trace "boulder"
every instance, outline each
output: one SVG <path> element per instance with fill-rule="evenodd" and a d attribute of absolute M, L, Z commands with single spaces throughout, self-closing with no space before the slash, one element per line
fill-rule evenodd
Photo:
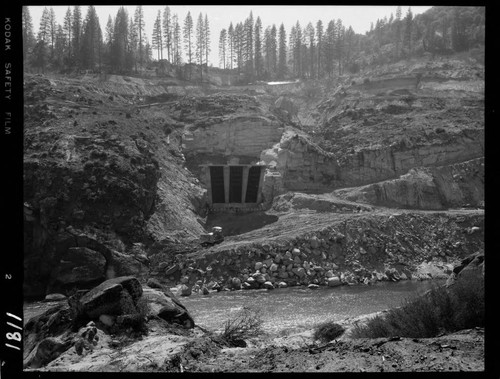
<path fill-rule="evenodd" d="M 278 270 L 278 265 L 276 263 L 272 263 L 270 266 L 270 268 L 269 268 L 271 272 L 274 272 Z"/>
<path fill-rule="evenodd" d="M 28 320 L 24 326 L 23 337 L 23 365 L 26 367 L 34 358 L 37 346 L 41 341 L 49 337 L 53 337 L 58 336 L 64 333 L 72 327 L 73 322 L 69 305 L 64 302 L 60 302 L 43 312 L 43 313 Z"/>
<path fill-rule="evenodd" d="M 313 289 L 318 289 L 319 287 L 319 285 L 315 284 L 309 284 L 307 287 L 310 289 L 315 290 Z"/>
<path fill-rule="evenodd" d="M 185 284 L 182 284 L 179 289 L 180 289 L 180 296 L 190 296 L 192 293 L 192 288 L 189 286 Z"/>
<path fill-rule="evenodd" d="M 274 289 L 274 285 L 269 281 L 267 281 L 262 284 L 263 289 L 264 288 L 270 290 Z"/>
<path fill-rule="evenodd" d="M 78 303 L 79 312 L 84 314 L 91 319 L 96 319 L 102 314 L 118 315 L 123 314 L 135 313 L 136 309 L 135 304 L 142 294 L 142 287 L 137 279 L 133 277 L 120 277 L 105 281 L 85 294 L 79 299 Z"/>
<path fill-rule="evenodd" d="M 328 277 L 327 283 L 329 287 L 335 287 L 340 286 L 343 284 L 338 276 L 333 276 L 329 278 Z"/>
<path fill-rule="evenodd" d="M 254 278 L 257 283 L 262 284 L 266 281 L 266 278 L 261 274 L 257 274 L 259 275 L 255 275 Z"/>
<path fill-rule="evenodd" d="M 387 269 L 385 273 L 388 279 L 388 280 L 393 281 L 398 281 L 400 280 L 400 276 L 398 271 L 394 268 Z"/>
<path fill-rule="evenodd" d="M 202 294 L 205 295 L 209 295 L 210 293 L 207 287 L 205 286 L 203 286 L 201 290 Z"/>
<path fill-rule="evenodd" d="M 236 277 L 234 278 L 232 278 L 230 283 L 231 287 L 231 289 L 238 290 L 242 289 L 241 288 L 242 283 L 240 279 Z"/>
<path fill-rule="evenodd" d="M 282 281 L 283 282 L 279 282 L 278 285 L 279 288 L 286 288 L 288 286 L 287 283 Z"/>
<path fill-rule="evenodd" d="M 255 270 L 260 270 L 262 268 L 263 264 L 262 262 L 256 262 L 255 265 Z"/>
<path fill-rule="evenodd" d="M 161 290 L 155 289 L 145 288 L 142 297 L 148 306 L 148 312 L 147 316 L 157 316 L 170 323 L 174 322 L 185 326 L 186 327 L 194 327 L 194 322 L 191 316 L 183 304 L 178 300 L 175 297 L 170 291 L 166 292 Z"/>
<path fill-rule="evenodd" d="M 245 283 L 243 285 L 244 288 L 247 289 L 255 289 L 259 287 L 259 283 L 252 277 L 249 277 Z"/>

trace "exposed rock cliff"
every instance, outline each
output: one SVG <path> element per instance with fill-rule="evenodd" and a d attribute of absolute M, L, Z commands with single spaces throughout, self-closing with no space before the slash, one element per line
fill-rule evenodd
<path fill-rule="evenodd" d="M 175 122 L 153 112 L 143 113 L 124 108 L 124 98 L 110 100 L 104 90 L 92 93 L 77 82 L 46 80 L 40 77 L 27 75 L 25 86 L 24 192 L 25 212 L 25 296 L 44 296 L 50 282 L 53 290 L 68 290 L 70 286 L 91 285 L 93 278 L 97 281 L 120 274 L 141 273 L 136 267 L 148 262 L 138 256 L 146 256 L 139 246 L 170 237 L 194 238 L 204 231 L 196 214 L 203 206 L 203 190 L 192 175 L 184 169 L 178 141 L 175 137 Z M 84 275 L 61 275 L 68 279 L 65 284 L 55 281 L 57 274 L 88 265 L 80 262 L 79 255 L 91 265 L 93 273 L 83 280 Z M 117 261 L 128 262 L 119 267 L 111 262 Z M 167 136 L 173 131 L 173 139 Z"/>

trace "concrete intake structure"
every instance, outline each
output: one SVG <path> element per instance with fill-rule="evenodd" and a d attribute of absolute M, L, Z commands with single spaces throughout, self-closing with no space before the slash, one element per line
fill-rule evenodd
<path fill-rule="evenodd" d="M 203 169 L 203 181 L 207 188 L 208 202 L 209 206 L 215 209 L 228 208 L 238 208 L 243 209 L 248 208 L 252 209 L 262 203 L 262 192 L 263 180 L 266 166 L 262 165 L 250 165 L 236 164 L 234 165 L 200 165 Z"/>

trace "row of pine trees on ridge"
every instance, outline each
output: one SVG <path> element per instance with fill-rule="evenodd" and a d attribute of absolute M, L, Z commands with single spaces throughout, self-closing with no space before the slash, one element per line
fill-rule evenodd
<path fill-rule="evenodd" d="M 340 19 L 333 19 L 324 25 L 322 21 L 310 22 L 302 27 L 298 20 L 287 33 L 283 24 L 263 26 L 260 17 L 254 17 L 253 12 L 242 22 L 232 23 L 220 31 L 218 43 L 218 68 L 237 75 L 246 82 L 258 80 L 281 80 L 295 78 L 312 78 L 316 79 L 357 72 L 366 65 L 389 62 L 425 53 L 438 54 L 448 54 L 464 51 L 484 45 L 485 29 L 484 7 L 442 7 L 433 8 L 417 16 L 412 15 L 411 7 L 403 16 L 400 6 L 389 18 L 378 19 L 364 35 L 355 33 L 351 26 L 346 27 Z M 95 7 L 89 5 L 84 18 L 80 6 L 68 7 L 62 25 L 57 23 L 54 9 L 45 7 L 42 14 L 37 35 L 34 35 L 33 21 L 28 7 L 24 6 L 22 11 L 23 59 L 25 69 L 37 72 L 56 72 L 67 73 L 83 70 L 122 74 L 132 74 L 166 61 L 175 67 L 180 78 L 184 75 L 183 67 L 197 65 L 199 76 L 192 78 L 190 69 L 188 79 L 203 79 L 204 71 L 208 72 L 211 47 L 210 23 L 207 16 L 200 13 L 195 21 L 189 11 L 183 21 L 167 6 L 159 9 L 153 27 L 151 38 L 146 34 L 143 6 L 137 6 L 132 17 L 125 7 L 120 7 L 115 17 L 109 16 L 103 33 Z"/>

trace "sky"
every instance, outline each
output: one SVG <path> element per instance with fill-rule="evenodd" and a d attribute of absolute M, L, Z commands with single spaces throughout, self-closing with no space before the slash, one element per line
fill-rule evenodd
<path fill-rule="evenodd" d="M 235 6 L 206 5 L 200 6 L 190 5 L 182 6 L 169 6 L 172 14 L 177 13 L 181 27 L 189 10 L 195 25 L 200 13 L 207 15 L 210 27 L 211 51 L 208 62 L 214 66 L 219 66 L 218 47 L 220 31 L 229 27 L 230 21 L 234 25 L 245 20 L 252 10 L 254 20 L 259 16 L 262 22 L 263 31 L 274 23 L 278 29 L 283 22 L 288 37 L 292 26 L 298 21 L 303 29 L 310 22 L 315 26 L 318 20 L 322 19 L 325 30 L 329 20 L 341 18 L 343 24 L 347 27 L 351 26 L 356 33 L 363 34 L 370 30 L 370 23 L 375 23 L 377 19 L 390 18 L 391 13 L 395 14 L 397 6 L 326 6 L 322 5 L 302 6 L 285 5 L 279 6 L 233 5 Z M 154 6 L 143 6 L 146 34 L 150 43 L 154 22 L 160 9 L 163 16 L 164 6 L 152 5 Z M 95 6 L 103 35 L 109 16 L 115 17 L 120 6 Z M 50 4 L 43 6 L 28 6 L 32 18 L 35 34 L 37 34 L 42 12 L 45 7 L 50 8 Z M 52 6 L 56 15 L 57 22 L 62 25 L 68 6 Z M 414 15 L 422 13 L 431 8 L 430 6 L 414 6 L 410 8 Z M 136 6 L 126 5 L 129 15 L 133 17 Z M 86 4 L 82 9 L 82 17 L 84 18 L 87 12 Z M 409 6 L 402 6 L 402 15 L 406 14 Z M 152 58 L 156 58 L 155 53 Z"/>

